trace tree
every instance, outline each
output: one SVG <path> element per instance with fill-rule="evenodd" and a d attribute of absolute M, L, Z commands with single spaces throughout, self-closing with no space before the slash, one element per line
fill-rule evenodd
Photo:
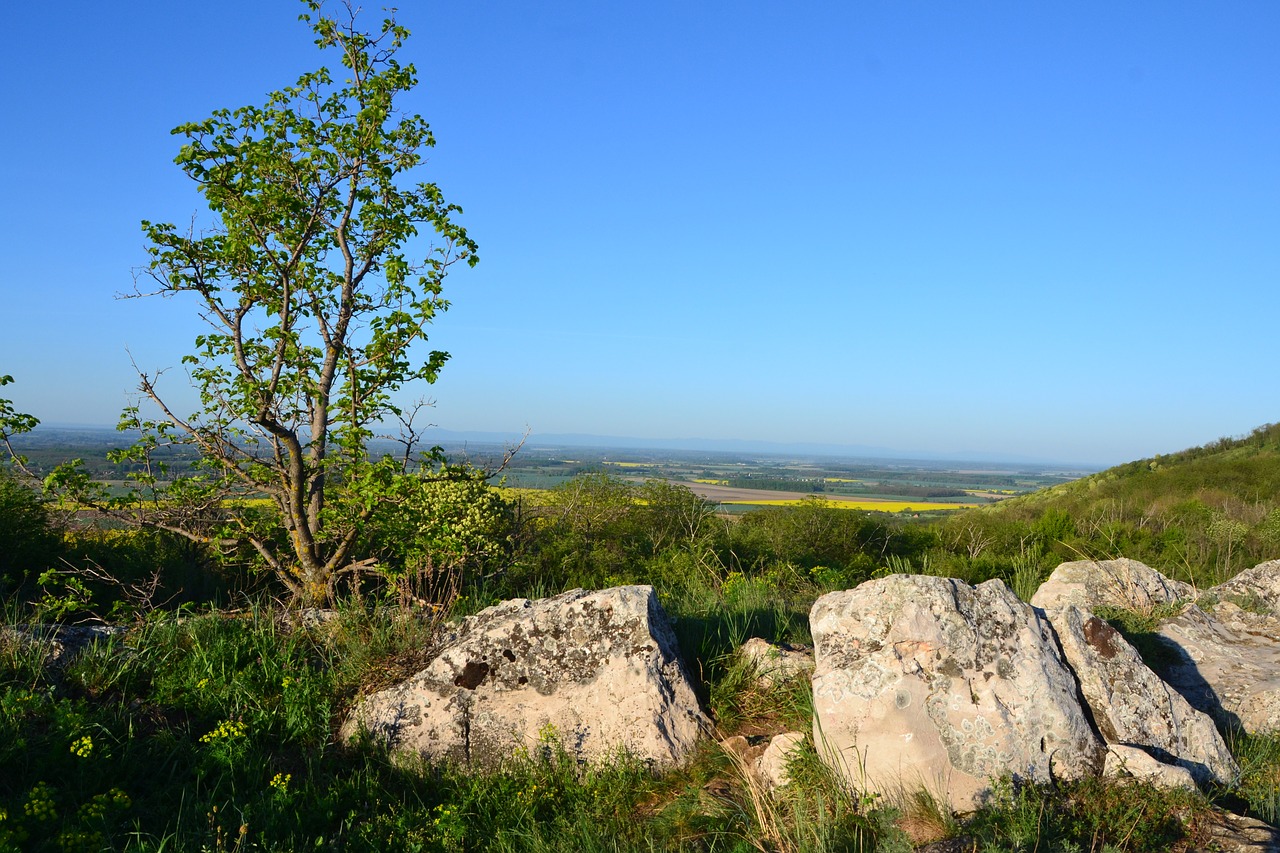
<path fill-rule="evenodd" d="M 141 275 L 159 286 L 132 294 L 193 297 L 210 328 L 184 359 L 201 404 L 189 417 L 172 408 L 156 386 L 159 375 L 139 371 L 141 392 L 161 413 L 146 419 L 135 405 L 124 412 L 120 429 L 139 431 L 141 440 L 113 458 L 136 466 L 134 493 L 113 505 L 134 520 L 208 543 L 245 542 L 300 601 L 331 599 L 340 576 L 358 569 L 352 549 L 398 468 L 390 457 L 372 458 L 367 446 L 380 422 L 402 416 L 395 393 L 410 381 L 434 382 L 448 354 L 434 351 L 419 361 L 413 347 L 426 340 L 426 326 L 449 305 L 441 296 L 445 274 L 456 262 L 477 263 L 476 245 L 453 219 L 461 208 L 446 202 L 436 184 L 405 180 L 435 141 L 423 117 L 397 112 L 395 100 L 417 84 L 415 67 L 395 60 L 409 32 L 389 17 L 376 34 L 358 30 L 350 5 L 341 21 L 322 12 L 320 0 L 306 0 L 306 15 L 321 50 L 337 52 L 347 73 L 339 84 L 325 67 L 268 96 L 264 106 L 215 111 L 210 118 L 174 129 L 187 139 L 175 161 L 196 184 L 217 222 L 210 230 L 180 232 L 173 224 L 142 222 L 151 261 Z M 194 445 L 202 455 L 202 472 L 166 482 L 159 449 L 178 444 Z M 420 229 L 435 232 L 429 248 L 416 249 Z M 274 513 L 264 513 L 259 498 L 266 496 Z"/>

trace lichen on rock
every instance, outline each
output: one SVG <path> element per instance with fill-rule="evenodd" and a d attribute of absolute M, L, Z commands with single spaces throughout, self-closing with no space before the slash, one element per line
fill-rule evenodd
<path fill-rule="evenodd" d="M 682 761 L 707 725 L 679 656 L 676 640 L 651 586 L 629 586 L 594 592 L 575 590 L 545 600 L 508 600 L 464 619 L 443 638 L 441 650 L 425 669 L 403 683 L 367 697 L 355 708 L 342 729 L 347 738 L 364 730 L 395 748 L 480 766 L 497 766 L 521 749 L 531 751 L 550 737 L 580 759 L 606 758 L 622 750 L 653 764 L 668 765 Z"/>

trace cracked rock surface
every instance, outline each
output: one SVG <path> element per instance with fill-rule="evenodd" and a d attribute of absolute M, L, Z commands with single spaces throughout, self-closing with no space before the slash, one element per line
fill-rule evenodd
<path fill-rule="evenodd" d="M 1076 675 L 1098 731 L 1107 744 L 1140 747 L 1165 762 L 1185 769 L 1199 783 L 1215 782 L 1228 785 L 1239 776 L 1239 768 L 1210 717 L 1194 708 L 1149 668 L 1136 651 L 1114 627 L 1085 610 L 1072 606 L 1048 614 L 1068 663 Z"/>
<path fill-rule="evenodd" d="M 894 575 L 820 597 L 811 610 L 810 623 L 816 650 L 814 679 L 815 739 L 820 756 L 858 788 L 891 795 L 901 786 L 926 786 L 960 810 L 972 810 L 989 792 L 990 780 L 1006 773 L 1037 782 L 1096 775 L 1102 767 L 1103 749 L 1080 705 L 1075 678 L 1061 655 L 1046 617 L 1019 599 L 998 579 L 973 587 L 959 580 L 925 576 Z"/>
<path fill-rule="evenodd" d="M 367 697 L 354 710 L 342 728 L 344 738 L 365 730 L 399 750 L 483 766 L 495 766 L 522 749 L 531 752 L 553 739 L 579 759 L 604 759 L 622 750 L 655 765 L 679 764 L 690 752 L 707 723 L 679 658 L 675 637 L 651 586 L 626 586 L 595 592 L 576 590 L 541 600 L 517 599 L 503 602 L 462 620 L 444 640 L 440 652 L 426 668 L 403 683 Z"/>

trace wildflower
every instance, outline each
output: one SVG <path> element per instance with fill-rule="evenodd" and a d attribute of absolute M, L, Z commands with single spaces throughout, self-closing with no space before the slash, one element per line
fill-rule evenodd
<path fill-rule="evenodd" d="M 90 735 L 84 735 L 73 741 L 70 746 L 70 752 L 75 755 L 81 758 L 88 758 L 92 755 L 94 748 L 94 744 Z"/>
<path fill-rule="evenodd" d="M 77 851 L 102 849 L 105 840 L 101 832 L 69 829 L 61 832 L 58 836 L 58 844 L 61 850 L 71 853 Z"/>
<path fill-rule="evenodd" d="M 209 682 L 209 678 L 202 678 L 197 682 L 196 687 L 198 689 L 202 689 L 206 687 Z"/>
<path fill-rule="evenodd" d="M 46 782 L 40 782 L 35 785 L 29 793 L 27 801 L 24 805 L 23 810 L 26 815 L 38 821 L 53 820 L 56 816 L 56 810 L 53 797 L 53 790 Z"/>
<path fill-rule="evenodd" d="M 202 743 L 213 743 L 219 740 L 232 740 L 246 736 L 248 731 L 248 725 L 240 721 L 223 721 L 212 731 L 199 738 Z"/>
<path fill-rule="evenodd" d="M 277 773 L 269 783 L 271 787 L 282 793 L 286 793 L 288 789 L 291 778 L 291 774 L 283 773 Z"/>

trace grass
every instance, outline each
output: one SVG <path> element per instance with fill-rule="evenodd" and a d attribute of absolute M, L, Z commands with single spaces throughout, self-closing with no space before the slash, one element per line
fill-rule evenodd
<path fill-rule="evenodd" d="M 292 850 L 317 847 L 345 850 L 504 851 L 909 851 L 915 842 L 963 836 L 966 850 L 1163 850 L 1196 839 L 1207 801 L 1203 797 L 1093 781 L 1042 789 L 1000 780 L 988 805 L 962 821 L 923 791 L 878 798 L 855 790 L 820 760 L 808 736 L 789 762 L 790 786 L 768 793 L 743 757 L 708 740 L 685 767 L 658 776 L 624 755 L 597 765 L 581 765 L 549 737 L 540 749 L 514 755 L 497 771 L 479 775 L 392 755 L 374 743 L 340 744 L 334 733 L 354 699 L 419 669 L 435 642 L 430 625 L 392 611 L 343 610 L 336 620 L 314 628 L 293 628 L 272 608 L 235 613 L 206 612 L 180 620 L 144 621 L 125 635 L 89 647 L 72 661 L 50 666 L 51 646 L 7 639 L 0 643 L 0 850 Z M 765 687 L 735 650 L 749 636 L 796 643 L 808 640 L 805 612 L 817 588 L 782 595 L 768 579 L 729 574 L 664 597 L 689 664 L 722 738 L 737 734 L 758 745 L 780 731 L 810 731 L 812 694 L 805 678 Z M 1238 737 L 1231 742 L 1244 771 L 1240 786 L 1227 794 L 1256 816 L 1275 822 L 1280 805 L 1280 738 Z"/>
<path fill-rule="evenodd" d="M 1228 732 L 1228 744 L 1241 769 L 1241 777 L 1235 792 L 1245 803 L 1250 814 L 1272 825 L 1280 825 L 1280 733 L 1250 735 L 1240 731 Z"/>
<path fill-rule="evenodd" d="M 708 743 L 688 768 L 660 777 L 624 755 L 599 766 L 582 766 L 550 739 L 543 749 L 516 756 L 494 773 L 475 776 L 450 765 L 427 766 L 389 754 L 373 744 L 340 744 L 333 734 L 354 697 L 419 667 L 432 642 L 407 619 L 352 610 L 315 629 L 290 628 L 278 612 L 265 608 L 238 614 L 209 612 L 181 620 L 144 623 L 121 638 L 91 646 L 65 667 L 49 667 L 52 646 L 9 639 L 0 648 L 0 850 L 114 850 L 234 849 L 293 850 L 318 846 L 349 850 L 750 850 L 758 839 L 760 811 L 715 746 Z M 775 696 L 738 688 L 728 660 L 704 668 L 717 674 L 710 686 L 721 706 L 755 716 L 765 708 L 786 725 L 803 725 L 806 712 L 796 686 Z M 792 828 L 808 837 L 779 850 L 863 849 L 834 845 L 833 839 L 874 838 L 866 817 L 844 801 L 831 800 Z M 786 614 L 758 610 L 751 589 L 742 589 L 724 620 L 705 613 L 702 641 L 708 649 L 726 649 L 745 629 L 788 629 Z"/>

